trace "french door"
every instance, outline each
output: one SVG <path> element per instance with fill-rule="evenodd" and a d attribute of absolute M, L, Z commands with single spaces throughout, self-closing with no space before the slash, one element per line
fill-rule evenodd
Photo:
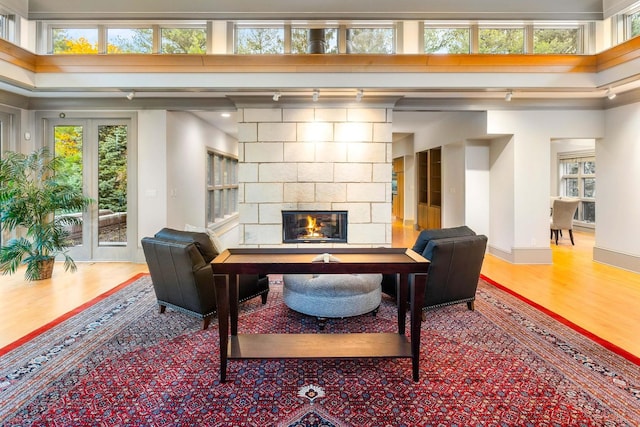
<path fill-rule="evenodd" d="M 82 219 L 79 225 L 69 226 L 68 231 L 74 244 L 69 253 L 76 261 L 132 261 L 135 256 L 137 229 L 136 231 L 135 186 L 131 179 L 135 176 L 135 146 L 132 142 L 131 119 L 124 118 L 106 119 L 86 119 L 61 118 L 45 120 L 45 129 L 48 145 L 53 148 L 55 155 L 63 159 L 63 165 L 70 184 L 82 189 L 94 202 L 86 212 L 60 212 L 59 215 L 72 215 Z"/>
<path fill-rule="evenodd" d="M 0 159 L 4 156 L 5 151 L 9 150 L 10 146 L 10 132 L 12 121 L 13 116 L 4 112 L 0 112 Z M 0 230 L 0 246 L 10 239 L 10 233 Z"/>

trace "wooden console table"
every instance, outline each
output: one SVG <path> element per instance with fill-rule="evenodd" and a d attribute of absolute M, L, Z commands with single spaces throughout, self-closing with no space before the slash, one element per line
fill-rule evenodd
<path fill-rule="evenodd" d="M 304 359 L 335 358 L 345 359 L 358 358 L 412 358 L 413 381 L 419 381 L 419 362 L 421 314 L 429 261 L 409 249 L 392 248 L 358 249 L 345 248 L 337 249 L 319 248 L 299 249 L 278 248 L 274 249 L 229 249 L 218 255 L 212 262 L 215 281 L 219 328 L 220 356 L 220 381 L 226 381 L 227 359 L 300 358 Z M 308 274 L 345 274 L 368 273 L 398 274 L 398 333 L 298 334 L 238 334 L 238 274 L 293 274 L 297 273 Z M 341 262 L 311 262 L 315 257 L 328 251 Z M 411 341 L 405 335 L 407 301 L 410 305 Z"/>

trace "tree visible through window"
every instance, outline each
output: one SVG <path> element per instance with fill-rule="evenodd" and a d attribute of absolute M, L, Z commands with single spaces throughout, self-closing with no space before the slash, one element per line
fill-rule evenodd
<path fill-rule="evenodd" d="M 575 157 L 573 158 L 562 158 L 559 160 L 560 168 L 560 195 L 566 197 L 575 197 L 581 200 L 577 210 L 575 220 L 590 223 L 595 223 L 596 171 L 595 157 Z"/>
<path fill-rule="evenodd" d="M 202 54 L 206 53 L 206 32 L 204 28 L 161 28 L 161 37 L 162 53 L 173 54 L 183 53 L 184 54 Z"/>
<path fill-rule="evenodd" d="M 628 16 L 629 28 L 630 29 L 629 34 L 629 38 L 632 38 L 637 36 L 640 35 L 640 12 L 636 12 Z"/>
<path fill-rule="evenodd" d="M 394 32 L 393 28 L 349 28 L 346 35 L 347 43 L 347 53 L 361 53 L 384 54 L 394 54 Z"/>
<path fill-rule="evenodd" d="M 273 28 L 244 28 L 240 27 L 236 29 L 236 53 L 241 54 L 280 54 L 284 53 L 284 28 L 277 27 Z"/>
<path fill-rule="evenodd" d="M 579 32 L 577 28 L 535 28 L 533 34 L 533 45 L 535 54 L 575 54 L 579 51 L 578 47 Z"/>
<path fill-rule="evenodd" d="M 153 52 L 153 30 L 150 28 L 109 28 L 107 31 L 107 40 L 108 46 L 113 46 L 113 51 L 120 53 L 140 53 L 147 54 Z"/>
<path fill-rule="evenodd" d="M 55 54 L 77 54 L 98 53 L 98 32 L 97 28 L 80 29 L 64 28 L 53 28 L 52 33 L 53 48 L 52 52 Z"/>
<path fill-rule="evenodd" d="M 470 28 L 425 28 L 424 35 L 424 49 L 425 53 L 460 54 L 466 54 L 470 53 Z"/>
<path fill-rule="evenodd" d="M 524 52 L 524 28 L 479 28 L 479 53 L 486 54 L 516 54 Z"/>

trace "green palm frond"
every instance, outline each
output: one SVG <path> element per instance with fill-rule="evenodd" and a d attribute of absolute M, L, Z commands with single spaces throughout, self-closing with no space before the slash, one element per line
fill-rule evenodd
<path fill-rule="evenodd" d="M 24 276 L 29 280 L 38 276 L 41 261 L 61 255 L 65 260 L 65 270 L 75 271 L 76 265 L 66 252 L 67 248 L 72 245 L 66 226 L 82 223 L 81 218 L 68 214 L 84 212 L 93 201 L 76 188 L 69 184 L 69 179 L 60 172 L 61 159 L 52 155 L 48 149 L 44 148 L 29 154 L 6 152 L 0 160 L 0 222 L 4 231 L 20 230 L 25 236 L 10 240 L 0 251 L 0 269 L 4 275 L 14 273 L 20 264 L 27 264 L 27 271 Z"/>

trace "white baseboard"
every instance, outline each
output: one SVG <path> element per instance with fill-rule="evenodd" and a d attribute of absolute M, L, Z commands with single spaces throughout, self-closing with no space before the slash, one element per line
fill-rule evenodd
<path fill-rule="evenodd" d="M 513 264 L 552 264 L 552 252 L 550 248 L 512 248 L 511 252 L 506 251 L 489 245 L 488 250 L 489 253 L 497 257 Z"/>
<path fill-rule="evenodd" d="M 593 259 L 594 261 L 637 273 L 640 273 L 640 257 L 635 255 L 625 254 L 594 246 L 593 251 Z"/>

